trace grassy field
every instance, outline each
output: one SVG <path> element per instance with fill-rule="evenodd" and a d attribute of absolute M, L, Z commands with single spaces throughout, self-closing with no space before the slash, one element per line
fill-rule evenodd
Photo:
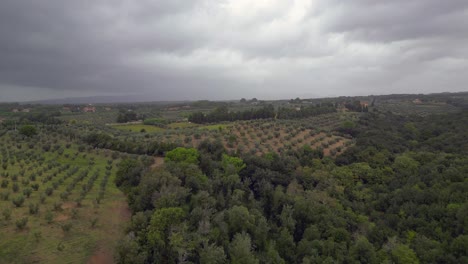
<path fill-rule="evenodd" d="M 114 186 L 114 180 L 117 160 L 112 159 L 110 152 L 87 150 L 79 150 L 78 146 L 59 141 L 54 146 L 63 146 L 56 148 L 52 147 L 49 151 L 43 151 L 46 144 L 40 138 L 34 145 L 32 141 L 22 142 L 16 137 L 5 135 L 0 138 L 1 145 L 0 149 L 2 164 L 0 171 L 0 206 L 1 210 L 0 231 L 2 238 L 0 242 L 0 263 L 85 263 L 89 261 L 96 263 L 103 259 L 111 259 L 115 244 L 121 234 L 123 225 L 130 215 L 124 195 Z M 27 222 L 23 227 L 21 223 L 25 218 Z M 17 205 L 22 198 L 22 204 Z"/>
<path fill-rule="evenodd" d="M 166 126 L 169 128 L 174 129 L 178 129 L 189 128 L 198 127 L 199 125 L 193 123 L 187 122 L 174 122 L 176 123 L 171 123 Z"/>
<path fill-rule="evenodd" d="M 137 132 L 146 132 L 150 133 L 162 131 L 165 129 L 156 126 L 140 124 L 123 124 L 121 125 L 112 125 L 113 128 L 126 131 Z"/>

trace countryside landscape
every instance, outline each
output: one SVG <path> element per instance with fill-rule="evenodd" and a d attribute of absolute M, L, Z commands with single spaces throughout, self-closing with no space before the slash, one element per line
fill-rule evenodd
<path fill-rule="evenodd" d="M 0 264 L 442 264 L 468 264 L 468 0 L 287 0 L 102 0 L 80 1 L 46 0 L 0 0 Z"/>
<path fill-rule="evenodd" d="M 466 261 L 467 236 L 463 233 L 467 226 L 467 156 L 468 93 L 444 94 L 399 95 L 265 101 L 256 99 L 233 101 L 203 101 L 168 103 L 61 104 L 1 104 L 1 157 L 0 180 L 1 234 L 0 257 L 3 263 L 354 263 L 462 263 Z"/>

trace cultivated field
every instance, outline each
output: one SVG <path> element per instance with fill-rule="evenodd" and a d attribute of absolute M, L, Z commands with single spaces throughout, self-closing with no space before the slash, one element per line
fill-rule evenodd
<path fill-rule="evenodd" d="M 123 222 L 128 220 L 130 214 L 123 194 L 115 187 L 114 180 L 118 158 L 110 152 L 91 150 L 86 147 L 68 143 L 57 135 L 43 132 L 38 136 L 28 139 L 16 133 L 7 133 L 0 137 L 0 157 L 1 161 L 0 174 L 0 207 L 1 211 L 0 230 L 2 237 L 0 241 L 0 263 L 85 263 L 89 261 L 96 263 L 112 259 L 112 253 L 115 247 L 115 242 L 120 236 Z"/>
<path fill-rule="evenodd" d="M 292 149 L 297 149 L 307 145 L 314 149 L 321 148 L 326 156 L 336 156 L 354 143 L 352 139 L 338 134 L 332 131 L 347 120 L 354 120 L 357 116 L 353 113 L 333 113 L 306 119 L 294 120 L 257 120 L 229 122 L 207 125 L 199 125 L 186 122 L 172 123 L 163 128 L 138 124 L 116 125 L 108 126 L 120 131 L 108 131 L 118 137 L 133 141 L 147 141 L 172 142 L 178 145 L 189 147 L 196 147 L 203 141 L 207 139 L 221 141 L 227 150 L 234 152 L 250 153 L 260 155 L 272 152 L 278 153 Z"/>

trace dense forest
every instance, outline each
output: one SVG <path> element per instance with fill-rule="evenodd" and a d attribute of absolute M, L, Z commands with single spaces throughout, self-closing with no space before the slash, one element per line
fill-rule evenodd
<path fill-rule="evenodd" d="M 338 130 L 356 137 L 357 143 L 335 159 L 324 157 L 320 150 L 313 150 L 307 146 L 295 151 L 291 150 L 278 154 L 230 156 L 218 141 L 204 141 L 196 148 L 176 148 L 166 153 L 164 166 L 149 169 L 152 161 L 145 158 L 124 160 L 119 166 L 115 182 L 128 196 L 129 203 L 134 213 L 125 238 L 118 244 L 118 263 L 391 263 L 468 263 L 468 196 L 468 133 L 468 112 L 425 117 L 406 117 L 376 111 L 364 114 L 356 123 L 342 125 Z"/>

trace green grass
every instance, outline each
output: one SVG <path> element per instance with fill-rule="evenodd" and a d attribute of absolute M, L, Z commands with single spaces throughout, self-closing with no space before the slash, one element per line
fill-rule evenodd
<path fill-rule="evenodd" d="M 156 126 L 147 125 L 139 124 L 130 124 L 126 125 L 113 125 L 110 127 L 121 130 L 135 132 L 140 132 L 143 130 L 146 132 L 150 133 L 164 131 L 164 129 Z"/>
<path fill-rule="evenodd" d="M 176 128 L 190 128 L 200 126 L 198 125 L 193 123 L 187 122 L 179 122 L 175 123 L 172 123 L 166 126 L 169 128 L 175 129 Z"/>
<path fill-rule="evenodd" d="M 214 125 L 210 125 L 200 126 L 199 129 L 204 130 L 221 130 L 226 128 L 232 125 L 224 124 L 212 124 Z"/>

